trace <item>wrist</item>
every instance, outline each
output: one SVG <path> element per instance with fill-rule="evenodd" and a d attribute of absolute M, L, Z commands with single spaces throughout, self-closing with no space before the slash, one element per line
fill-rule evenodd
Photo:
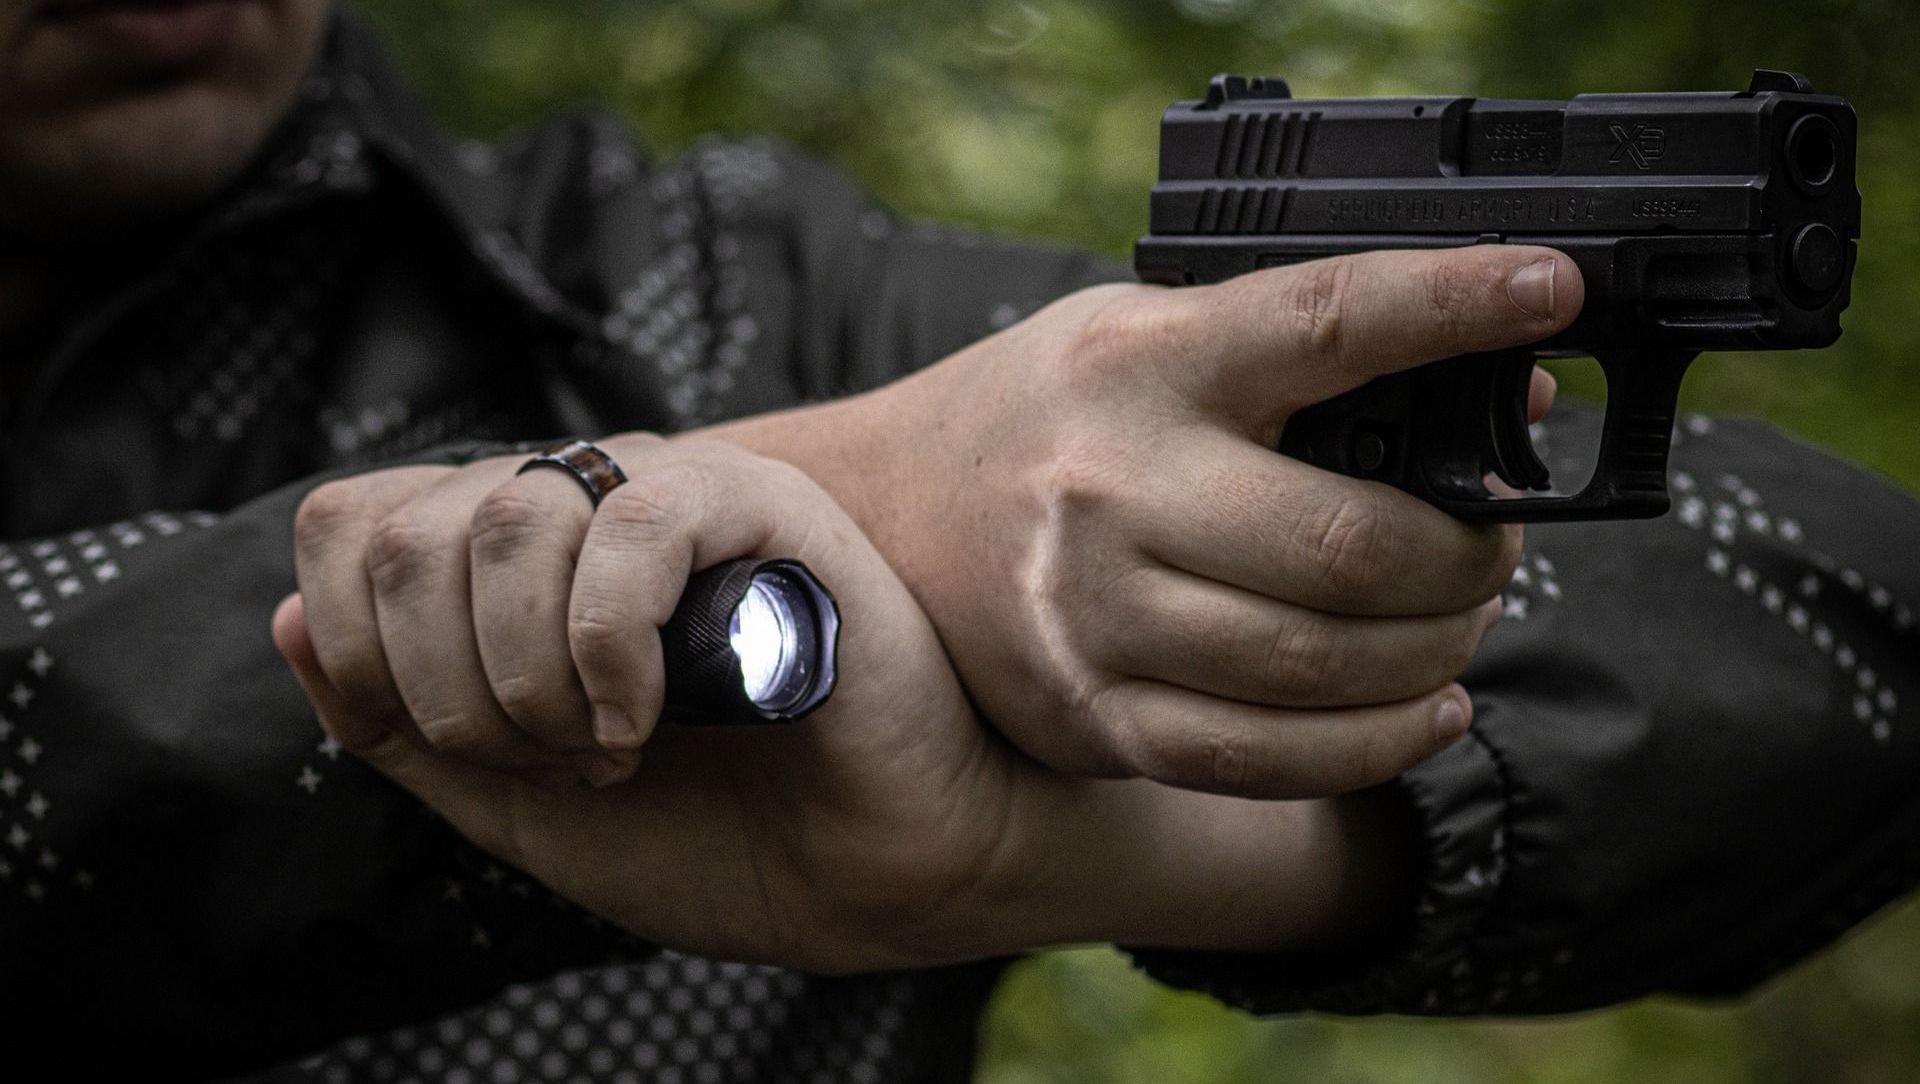
<path fill-rule="evenodd" d="M 718 439 L 801 469 L 830 494 L 885 555 L 875 532 L 886 531 L 889 507 L 897 505 L 904 486 L 914 484 L 913 467 L 904 454 L 912 446 L 895 436 L 900 406 L 887 388 L 876 392 L 739 419 L 679 435 L 672 439 Z"/>

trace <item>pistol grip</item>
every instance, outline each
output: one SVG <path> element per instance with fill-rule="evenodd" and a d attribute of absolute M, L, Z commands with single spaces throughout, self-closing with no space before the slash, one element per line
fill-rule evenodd
<path fill-rule="evenodd" d="M 1458 357 L 1389 376 L 1294 414 L 1283 431 L 1280 451 L 1326 469 L 1393 485 L 1471 522 L 1530 522 L 1653 517 L 1667 511 L 1666 468 L 1681 379 L 1696 353 L 1682 350 L 1606 351 L 1595 354 L 1608 382 L 1608 402 L 1595 471 L 1577 495 L 1506 496 L 1488 489 L 1488 478 L 1497 478 L 1515 491 L 1546 491 L 1550 474 L 1532 449 L 1525 418 L 1533 355 L 1528 349 Z"/>

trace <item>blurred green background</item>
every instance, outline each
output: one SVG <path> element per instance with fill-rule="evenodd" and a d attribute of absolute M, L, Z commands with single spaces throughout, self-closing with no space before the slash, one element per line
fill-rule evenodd
<path fill-rule="evenodd" d="M 1920 489 L 1920 234 L 1920 4 L 1913 0 L 1294 0 L 571 0 L 365 0 L 407 70 L 461 133 L 490 136 L 585 98 L 611 105 L 663 154 L 712 132 L 774 134 L 838 162 L 899 210 L 923 217 L 1089 246 L 1122 258 L 1142 228 L 1156 163 L 1158 114 L 1170 100 L 1198 96 L 1214 71 L 1284 75 L 1300 95 L 1443 94 L 1560 98 L 1583 91 L 1738 90 L 1756 65 L 1805 71 L 1819 89 L 1851 97 L 1862 117 L 1859 164 L 1866 230 L 1844 339 L 1827 352 L 1708 356 L 1687 381 L 1690 408 L 1758 414 Z M 984 1083 L 1288 1080 L 1338 1082 L 1907 1082 L 1920 1080 L 1920 900 L 1907 900 L 1837 947 L 1733 1006 L 1703 1006 L 1660 1000 L 1572 1019 L 1456 1023 L 1309 1018 L 1251 1022 L 1198 997 L 1158 990 L 1106 949 L 1049 954 L 1019 966 L 1001 990 L 984 1031 Z"/>

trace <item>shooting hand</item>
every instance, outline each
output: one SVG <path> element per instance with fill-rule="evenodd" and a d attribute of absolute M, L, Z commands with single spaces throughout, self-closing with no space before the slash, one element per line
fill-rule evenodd
<path fill-rule="evenodd" d="M 802 465 L 852 513 L 925 607 L 976 704 L 1021 749 L 1056 769 L 1082 775 L 1150 778 L 1183 787 L 1266 798 L 1325 795 L 1385 780 L 1458 738 L 1469 724 L 1470 702 L 1454 682 L 1493 620 L 1522 543 L 1518 527 L 1468 526 L 1395 489 L 1318 470 L 1273 452 L 1289 414 L 1382 375 L 1448 356 L 1533 342 L 1565 326 L 1580 309 L 1584 286 L 1572 261 L 1545 248 L 1491 245 L 1442 251 L 1373 253 L 1257 272 L 1221 284 L 1176 290 L 1119 284 L 1082 291 L 914 376 L 859 398 L 720 427 L 726 437 Z M 1551 384 L 1540 377 L 1532 406 L 1544 413 Z"/>

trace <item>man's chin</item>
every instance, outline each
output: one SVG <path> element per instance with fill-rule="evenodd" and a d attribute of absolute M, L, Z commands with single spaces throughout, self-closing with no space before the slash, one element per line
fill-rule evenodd
<path fill-rule="evenodd" d="M 221 193 L 247 165 L 292 104 L 321 39 L 329 2 L 320 0 L 50 0 L 9 53 L 0 52 L 0 232 L 58 247 L 163 227 Z"/>
<path fill-rule="evenodd" d="M 197 85 L 100 104 L 63 118 L 59 124 L 36 126 L 29 146 L 0 145 L 0 230 L 49 241 L 111 240 L 120 231 L 145 233 L 193 212 L 224 190 L 248 164 L 281 114 L 246 94 Z"/>

